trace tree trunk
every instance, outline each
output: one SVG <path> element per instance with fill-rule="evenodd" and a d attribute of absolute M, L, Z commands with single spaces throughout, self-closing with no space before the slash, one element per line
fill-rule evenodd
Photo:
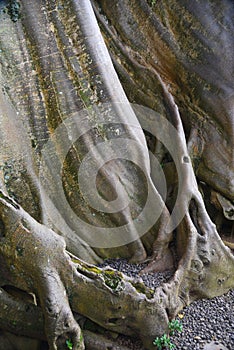
<path fill-rule="evenodd" d="M 68 348 L 67 342 L 71 341 L 73 349 L 119 349 L 115 342 L 106 338 L 107 331 L 141 338 L 144 349 L 153 349 L 153 339 L 167 331 L 168 323 L 183 307 L 200 298 L 210 298 L 224 293 L 234 287 L 233 226 L 234 210 L 233 165 L 233 21 L 234 7 L 231 0 L 189 2 L 181 0 L 160 1 L 126 0 L 108 2 L 104 0 L 94 1 L 84 0 L 54 1 L 10 0 L 0 4 L 0 104 L 1 108 L 0 137 L 0 259 L 1 263 L 0 282 L 0 329 L 20 335 L 47 341 L 51 350 Z M 150 261 L 142 273 L 174 268 L 175 272 L 172 279 L 153 291 L 140 282 L 110 268 L 101 269 L 95 266 L 107 257 L 124 257 L 134 262 Z M 102 335 L 96 335 L 84 328 L 88 321 L 102 329 Z"/>

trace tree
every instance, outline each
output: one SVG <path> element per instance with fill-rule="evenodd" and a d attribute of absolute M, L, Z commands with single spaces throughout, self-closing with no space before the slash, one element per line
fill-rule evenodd
<path fill-rule="evenodd" d="M 14 333 L 48 340 L 51 349 L 66 349 L 70 343 L 73 349 L 84 349 L 81 326 L 88 318 L 105 329 L 128 335 L 139 335 L 146 349 L 151 349 L 154 337 L 163 333 L 167 328 L 168 320 L 173 318 L 181 308 L 199 298 L 220 295 L 234 286 L 233 272 L 234 260 L 232 252 L 222 241 L 212 220 L 218 218 L 217 225 L 221 235 L 223 228 L 232 237 L 230 230 L 233 217 L 233 88 L 232 84 L 233 54 L 233 5 L 230 0 L 189 2 L 181 0 L 159 1 L 125 0 L 109 2 L 104 0 L 91 3 L 87 0 L 54 1 L 7 1 L 1 13 L 0 45 L 1 55 L 1 193 L 0 200 L 1 228 L 1 295 L 0 328 Z M 143 261 L 150 257 L 150 263 L 144 272 L 162 270 L 175 265 L 176 270 L 172 279 L 153 292 L 142 283 L 127 277 L 115 270 L 95 267 L 104 257 L 125 257 L 135 262 Z M 101 349 L 105 340 L 84 331 L 86 348 Z M 166 178 L 166 184 L 157 180 L 162 177 L 162 167 Z M 168 198 L 162 197 L 166 185 Z"/>

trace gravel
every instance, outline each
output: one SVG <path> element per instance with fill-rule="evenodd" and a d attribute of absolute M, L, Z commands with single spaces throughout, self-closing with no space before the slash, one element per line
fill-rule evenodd
<path fill-rule="evenodd" d="M 171 338 L 173 343 L 176 345 L 176 349 L 195 349 L 193 350 L 203 349 L 205 344 L 212 342 L 217 345 L 221 344 L 229 350 L 234 350 L 234 289 L 225 294 L 225 295 L 211 299 L 205 299 L 193 302 L 190 306 L 186 307 L 180 314 L 184 316 L 182 320 L 183 328 L 182 332 Z M 221 349 L 221 346 L 217 348 Z"/>
<path fill-rule="evenodd" d="M 171 336 L 171 341 L 175 346 L 175 350 L 220 350 L 234 350 L 234 290 L 230 290 L 229 292 L 222 296 L 211 299 L 205 299 L 193 302 L 191 305 L 183 309 L 176 318 L 182 322 L 183 328 L 181 333 L 177 333 L 173 336 Z M 101 266 L 109 266 L 122 272 L 131 277 L 139 277 L 139 272 L 147 265 L 143 264 L 134 265 L 129 263 L 126 259 L 107 259 Z M 156 288 L 164 282 L 168 281 L 173 275 L 173 271 L 167 271 L 165 272 L 144 274 L 141 277 L 146 285 L 152 288 Z M 135 339 L 131 339 L 127 337 L 121 336 L 119 340 L 121 344 L 126 346 L 132 350 L 143 350 L 141 342 Z"/>

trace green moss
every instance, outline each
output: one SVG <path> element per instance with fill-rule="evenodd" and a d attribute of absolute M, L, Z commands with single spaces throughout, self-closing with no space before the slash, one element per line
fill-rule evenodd
<path fill-rule="evenodd" d="M 132 284 L 137 291 L 137 292 L 145 294 L 148 299 L 151 299 L 154 295 L 154 290 L 146 287 L 144 283 L 139 281 L 140 282 L 132 283 Z"/>
<path fill-rule="evenodd" d="M 80 260 L 75 258 L 76 257 L 72 257 L 72 261 L 77 264 L 78 263 L 82 272 L 87 273 L 87 275 L 92 274 L 100 276 L 100 278 L 104 281 L 105 285 L 112 289 L 113 291 L 118 292 L 122 290 L 123 290 L 123 286 L 122 275 L 119 271 L 111 269 L 105 268 L 107 269 L 101 269 L 93 265 L 89 265 Z"/>
<path fill-rule="evenodd" d="M 106 270 L 102 272 L 102 274 L 103 278 L 106 285 L 113 290 L 118 292 L 122 290 L 123 290 L 122 274 L 117 271 L 113 270 Z"/>
<path fill-rule="evenodd" d="M 80 89 L 79 91 L 79 95 L 84 104 L 87 106 L 91 104 L 90 97 L 89 95 L 88 97 L 87 91 L 85 92 L 84 90 Z"/>
<path fill-rule="evenodd" d="M 89 272 L 96 274 L 101 274 L 102 272 L 102 270 L 95 266 L 91 266 L 84 264 L 82 264 L 82 268 Z M 81 261 L 77 259 L 73 258 L 72 257 L 72 261 L 75 263 L 81 264 Z"/>
<path fill-rule="evenodd" d="M 20 3 L 16 0 L 10 0 L 9 3 L 6 8 L 7 12 L 8 13 L 10 17 L 13 22 L 17 22 L 20 19 L 21 15 Z"/>

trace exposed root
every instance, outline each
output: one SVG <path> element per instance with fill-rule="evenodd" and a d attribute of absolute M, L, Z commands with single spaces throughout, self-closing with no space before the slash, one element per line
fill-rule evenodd
<path fill-rule="evenodd" d="M 3 271 L 3 278 L 2 285 L 7 282 L 3 280 L 9 278 L 8 283 L 25 290 L 29 292 L 33 292 L 38 296 L 44 315 L 47 339 L 51 350 L 58 350 L 63 349 L 67 339 L 72 341 L 74 349 L 80 350 L 84 349 L 84 345 L 81 339 L 81 333 L 80 328 L 74 318 L 68 300 L 66 287 L 68 282 L 72 280 L 74 269 L 69 257 L 65 251 L 65 244 L 63 239 L 52 231 L 38 223 L 8 197 L 1 192 L 0 207 L 1 215 L 5 225 L 5 235 L 2 241 L 0 252 L 4 262 L 3 270 L 12 267 L 14 272 L 8 277 Z"/>

